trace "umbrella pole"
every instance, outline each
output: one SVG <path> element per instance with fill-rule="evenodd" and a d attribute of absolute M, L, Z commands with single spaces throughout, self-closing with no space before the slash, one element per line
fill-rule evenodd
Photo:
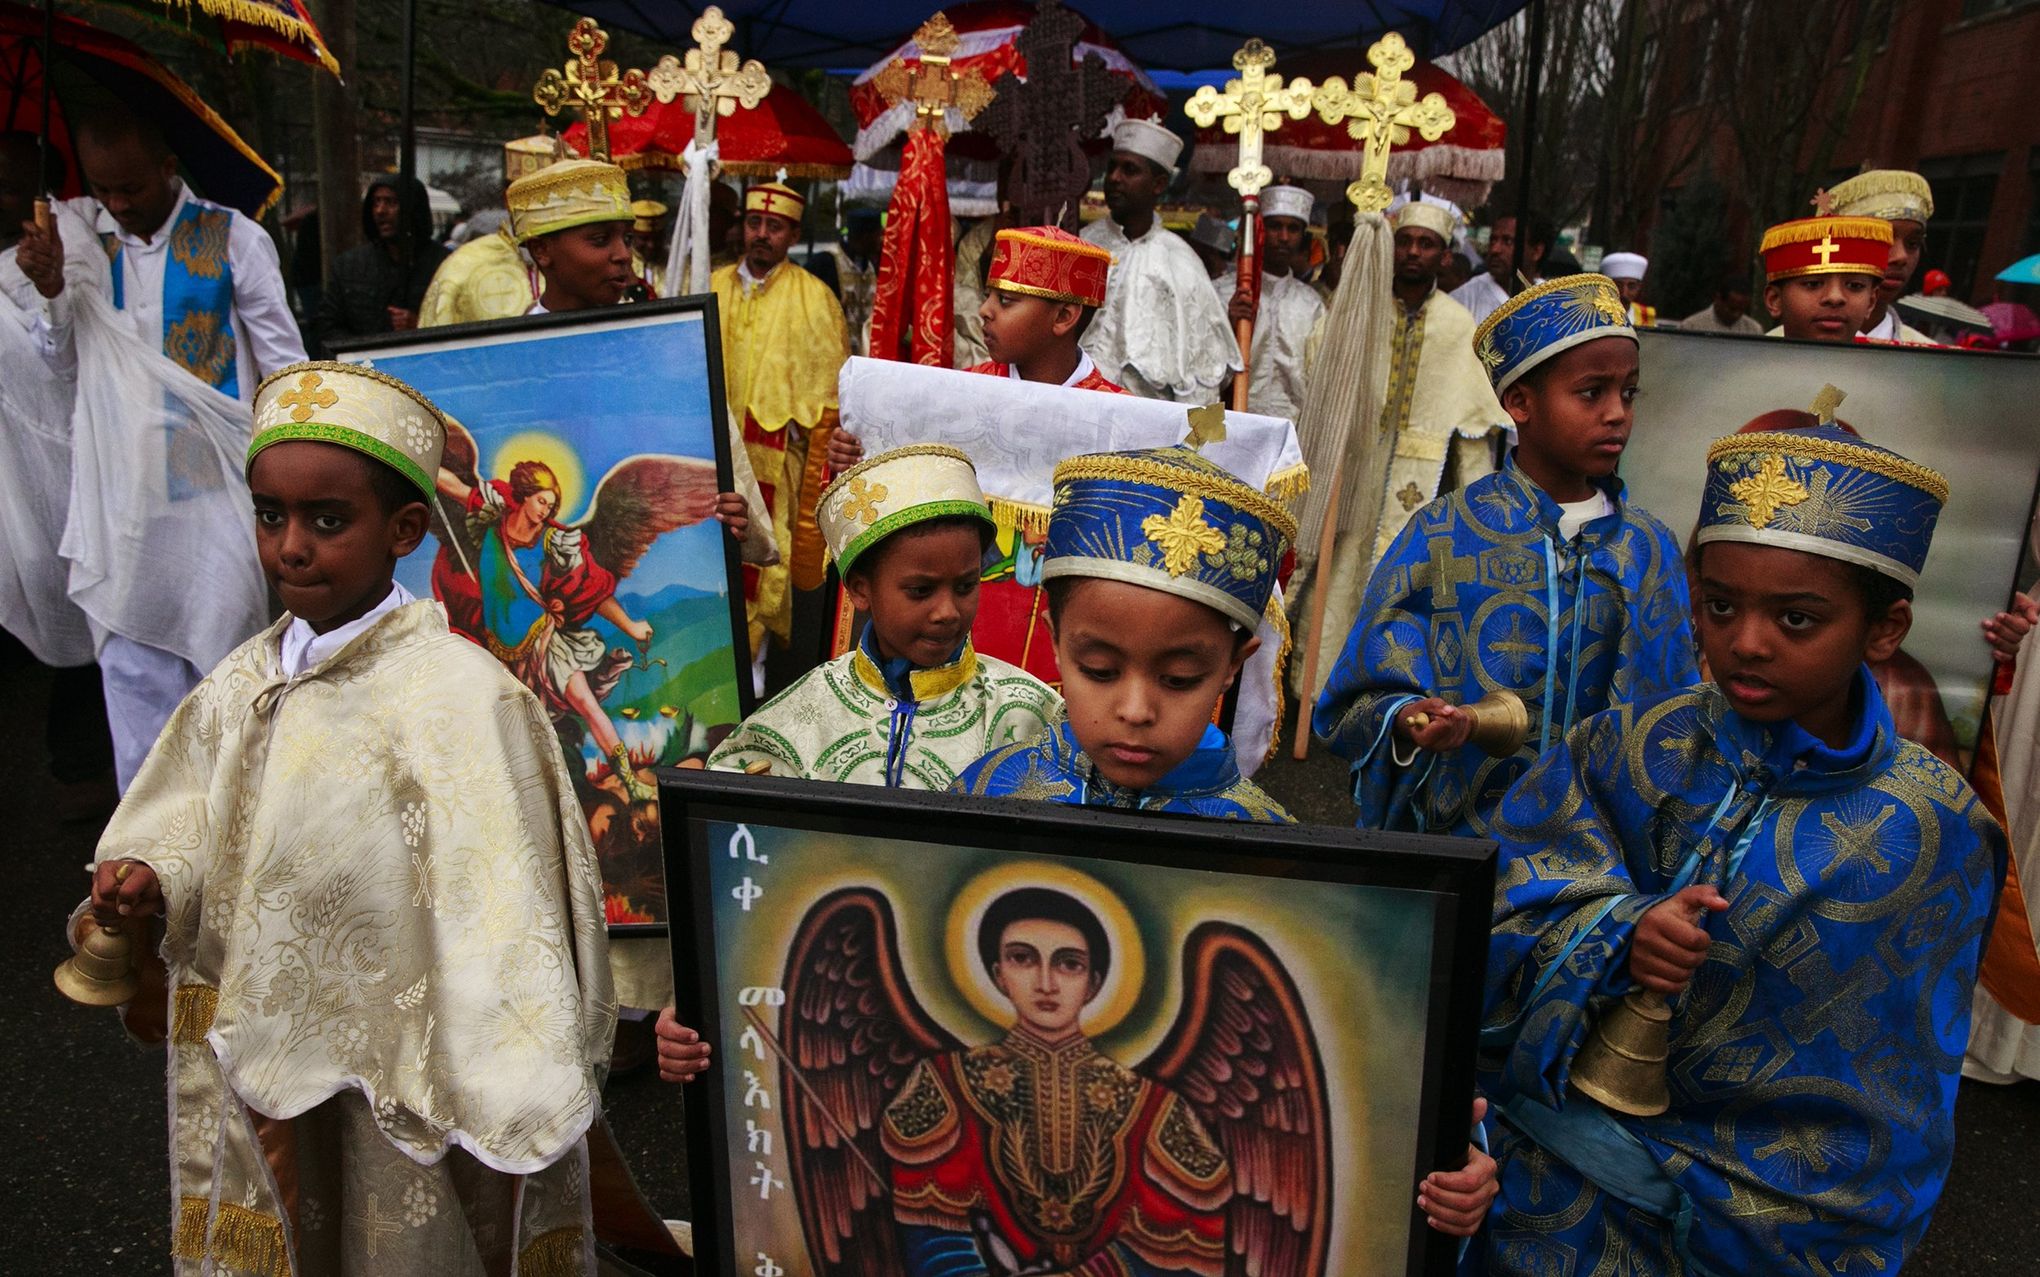
<path fill-rule="evenodd" d="M 1525 95 L 1522 160 L 1516 209 L 1513 273 L 1516 280 L 1526 279 L 1524 256 L 1528 240 L 1532 201 L 1532 180 L 1545 34 L 1545 0 L 1531 0 L 1528 69 Z"/>
<path fill-rule="evenodd" d="M 49 182 L 49 155 L 51 140 L 52 67 L 51 60 L 54 43 L 55 0 L 43 0 L 43 27 L 41 39 L 41 107 L 39 124 L 37 185 L 41 195 L 34 203 L 34 220 L 39 231 L 47 233 L 53 229 L 52 202 L 56 194 Z"/>
<path fill-rule="evenodd" d="M 410 269 L 417 246 L 412 244 L 410 232 L 415 216 L 408 206 L 413 200 L 415 169 L 415 125 L 414 106 L 417 0 L 403 0 L 401 49 L 402 75 L 400 93 L 399 183 L 399 261 L 404 273 L 405 301 L 409 303 Z"/>

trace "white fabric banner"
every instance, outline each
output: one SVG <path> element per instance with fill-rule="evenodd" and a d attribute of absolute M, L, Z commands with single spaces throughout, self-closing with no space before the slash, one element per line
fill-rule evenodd
<path fill-rule="evenodd" d="M 1057 462 L 1079 454 L 1165 447 L 1184 442 L 1189 430 L 1186 405 L 867 358 L 851 358 L 838 377 L 842 425 L 862 441 L 866 456 L 917 443 L 942 443 L 957 447 L 973 459 L 981 486 L 1003 519 L 1035 526 L 1044 524 L 1052 503 L 1052 473 Z M 1203 446 L 1201 454 L 1248 484 L 1286 501 L 1306 487 L 1306 473 L 1294 426 L 1289 420 L 1227 411 L 1225 439 Z"/>

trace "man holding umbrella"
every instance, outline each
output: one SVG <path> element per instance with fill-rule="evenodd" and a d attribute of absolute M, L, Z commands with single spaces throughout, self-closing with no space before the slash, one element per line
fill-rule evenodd
<path fill-rule="evenodd" d="M 71 121 L 76 156 L 92 195 L 64 202 L 50 227 L 28 226 L 17 249 L 17 264 L 44 300 L 37 333 L 52 376 L 75 377 L 80 389 L 73 425 L 73 497 L 65 534 L 71 593 L 95 625 L 120 785 L 132 778 L 171 711 L 205 672 L 267 620 L 267 598 L 247 521 L 247 497 L 235 446 L 244 447 L 250 426 L 248 405 L 262 376 L 305 358 L 273 244 L 259 226 L 239 212 L 195 198 L 178 176 L 178 161 L 155 127 L 123 110 Z"/>

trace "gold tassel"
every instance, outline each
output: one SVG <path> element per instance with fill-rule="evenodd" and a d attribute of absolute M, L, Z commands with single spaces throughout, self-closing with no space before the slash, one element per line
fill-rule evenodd
<path fill-rule="evenodd" d="M 208 1205 L 207 1198 L 187 1196 L 180 1199 L 179 1214 L 173 1240 L 172 1255 L 177 1258 L 197 1261 L 204 1259 Z"/>
<path fill-rule="evenodd" d="M 582 1229 L 575 1227 L 563 1227 L 543 1233 L 524 1249 L 519 1258 L 518 1271 L 522 1277 L 583 1277 L 584 1246 Z"/>
<path fill-rule="evenodd" d="M 987 497 L 995 521 L 1003 528 L 1012 528 L 1037 536 L 1045 535 L 1051 512 L 1046 508 L 1001 497 Z"/>
<path fill-rule="evenodd" d="M 218 995 L 216 989 L 201 985 L 185 985 L 178 988 L 175 995 L 173 1041 L 178 1044 L 193 1045 L 204 1043 L 213 1023 L 217 1008 Z"/>
<path fill-rule="evenodd" d="M 1889 243 L 1890 233 L 1889 224 L 1880 219 L 1836 216 L 1821 216 L 1781 224 L 1768 229 L 1763 236 L 1761 251 L 1767 252 L 1782 245 L 1817 242 L 1831 236 L 1860 239 L 1874 239 Z"/>
<path fill-rule="evenodd" d="M 217 1263 L 269 1277 L 291 1277 L 282 1221 L 239 1204 L 222 1203 L 211 1237 L 209 1256 Z"/>
<path fill-rule="evenodd" d="M 1270 477 L 1266 486 L 1266 494 L 1278 500 L 1291 501 L 1310 491 L 1310 473 L 1307 465 L 1300 462 L 1276 473 Z"/>

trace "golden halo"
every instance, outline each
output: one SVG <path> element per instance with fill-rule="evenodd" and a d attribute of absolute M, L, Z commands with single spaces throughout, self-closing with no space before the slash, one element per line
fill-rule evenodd
<path fill-rule="evenodd" d="M 514 465 L 526 461 L 540 462 L 551 470 L 559 484 L 559 501 L 553 517 L 556 521 L 569 522 L 580 513 L 576 506 L 585 489 L 585 478 L 578 454 L 567 441 L 545 430 L 532 429 L 518 432 L 505 439 L 497 449 L 488 476 L 507 481 Z"/>
<path fill-rule="evenodd" d="M 1078 1023 L 1084 1033 L 1094 1036 L 1110 1031 L 1128 1015 L 1145 984 L 1145 960 L 1138 929 L 1131 914 L 1118 894 L 1092 877 L 1053 861 L 1030 860 L 1001 865 L 972 878 L 957 894 L 948 913 L 945 948 L 952 979 L 977 1013 L 1003 1029 L 1016 1023 L 1016 1013 L 984 967 L 975 941 L 979 924 L 994 900 L 1012 890 L 1025 887 L 1043 887 L 1062 891 L 1084 904 L 1097 918 L 1111 944 L 1112 964 L 1098 993 L 1085 1008 Z"/>

